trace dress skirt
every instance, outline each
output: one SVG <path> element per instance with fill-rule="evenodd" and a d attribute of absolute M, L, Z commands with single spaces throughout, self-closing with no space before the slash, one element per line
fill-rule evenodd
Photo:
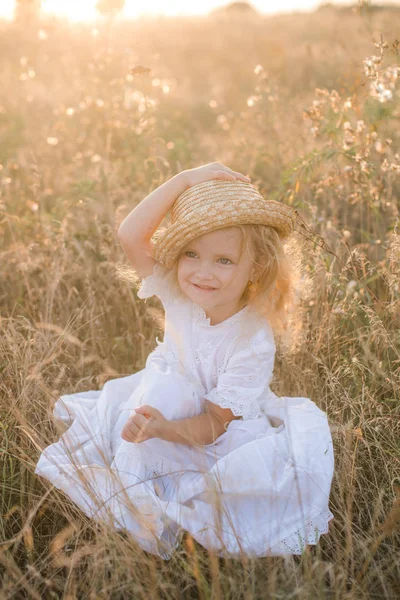
<path fill-rule="evenodd" d="M 308 398 L 278 397 L 269 389 L 259 401 L 262 411 L 262 417 L 231 421 L 224 433 L 211 444 L 199 447 L 173 443 L 155 438 L 139 443 L 127 442 L 121 438 L 121 430 L 134 408 L 142 404 L 149 378 L 145 368 L 129 376 L 110 380 L 99 390 L 82 392 L 60 396 L 54 407 L 54 417 L 69 427 L 59 440 L 44 449 L 37 464 L 35 473 L 45 478 L 72 499 L 88 517 L 128 531 L 142 549 L 169 560 L 186 530 L 202 545 L 220 556 L 238 557 L 244 555 L 255 557 L 301 554 L 307 544 L 316 544 L 321 534 L 328 533 L 328 523 L 334 517 L 328 506 L 334 467 L 333 445 L 326 414 Z M 192 414 L 203 412 L 201 401 L 192 396 Z M 176 390 L 169 390 L 164 386 L 164 395 L 176 398 Z M 156 408 L 168 414 L 168 407 L 163 411 L 161 402 Z"/>

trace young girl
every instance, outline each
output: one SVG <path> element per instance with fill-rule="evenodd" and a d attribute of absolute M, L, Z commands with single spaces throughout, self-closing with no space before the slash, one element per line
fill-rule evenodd
<path fill-rule="evenodd" d="M 126 529 L 143 549 L 169 560 L 185 530 L 205 547 L 221 556 L 301 554 L 307 544 L 316 544 L 333 517 L 328 507 L 334 464 L 332 441 L 326 414 L 308 398 L 278 397 L 270 390 L 276 348 L 271 323 L 276 324 L 292 291 L 289 264 L 282 243 L 294 230 L 296 214 L 290 207 L 276 201 L 266 201 L 247 177 L 217 162 L 179 173 L 150 194 L 125 218 L 118 231 L 122 247 L 142 281 L 138 296 L 143 299 L 156 295 L 162 303 L 166 314 L 164 339 L 147 358 L 145 368 L 131 376 L 107 381 L 102 390 L 63 395 L 55 404 L 54 415 L 70 426 L 59 441 L 44 449 L 35 471 L 63 491 L 89 516 Z M 157 229 L 172 207 L 171 227 Z"/>

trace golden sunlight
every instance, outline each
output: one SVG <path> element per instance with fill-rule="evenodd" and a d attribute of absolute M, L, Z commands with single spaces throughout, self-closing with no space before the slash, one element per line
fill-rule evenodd
<path fill-rule="evenodd" d="M 144 16 L 205 15 L 217 8 L 231 3 L 221 0 L 193 0 L 189 3 L 185 0 L 126 0 L 121 16 L 127 18 L 136 18 Z M 53 14 L 61 17 L 65 17 L 72 21 L 86 21 L 95 20 L 98 16 L 96 9 L 97 0 L 42 0 L 41 5 L 43 13 Z M 312 11 L 325 0 L 280 0 L 278 8 L 275 0 L 254 0 L 248 3 L 262 14 L 270 14 L 295 11 Z M 15 0 L 0 0 L 0 17 L 12 19 L 14 14 Z M 338 4 L 357 4 L 356 0 L 341 0 Z"/>

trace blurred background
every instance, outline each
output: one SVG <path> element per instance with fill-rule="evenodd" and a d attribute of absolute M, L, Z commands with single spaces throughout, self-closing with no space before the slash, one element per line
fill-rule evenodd
<path fill-rule="evenodd" d="M 237 10 L 253 10 L 261 14 L 273 14 L 287 12 L 303 12 L 312 11 L 322 4 L 328 4 L 317 0 L 282 0 L 278 3 L 273 0 L 255 0 L 251 3 L 243 2 L 230 3 L 219 0 L 176 0 L 169 2 L 161 0 L 28 0 L 2 0 L 0 4 L 0 16 L 10 19 L 14 18 L 16 10 L 29 10 L 66 17 L 71 20 L 75 21 L 96 19 L 102 13 L 115 12 L 122 18 L 137 18 L 143 16 L 205 15 L 229 5 L 236 5 Z M 329 4 L 340 6 L 356 4 L 351 0 L 341 0 Z M 394 0 L 373 2 L 374 6 L 397 4 Z"/>

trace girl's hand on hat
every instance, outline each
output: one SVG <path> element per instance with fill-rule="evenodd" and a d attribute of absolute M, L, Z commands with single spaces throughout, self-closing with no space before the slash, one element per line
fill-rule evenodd
<path fill-rule="evenodd" d="M 126 441 L 135 443 L 139 443 L 155 437 L 161 437 L 161 433 L 163 429 L 168 421 L 159 410 L 149 405 L 142 405 L 134 409 L 135 413 L 126 422 L 121 432 L 121 437 Z"/>
<path fill-rule="evenodd" d="M 239 180 L 247 183 L 251 182 L 250 178 L 239 172 L 236 172 L 219 162 L 214 162 L 202 166 L 184 171 L 189 187 L 208 181 L 217 179 L 222 180 L 234 181 Z"/>

